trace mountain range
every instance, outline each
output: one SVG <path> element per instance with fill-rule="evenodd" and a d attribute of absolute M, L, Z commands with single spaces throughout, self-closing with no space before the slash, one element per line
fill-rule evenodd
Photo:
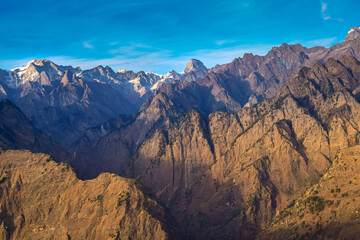
<path fill-rule="evenodd" d="M 77 189 L 89 188 L 76 205 L 71 205 L 79 214 L 61 213 L 60 209 L 45 215 L 47 229 L 57 223 L 50 220 L 60 214 L 62 227 L 77 219 L 89 208 L 84 199 L 93 199 L 91 181 L 102 182 L 93 184 L 123 186 L 121 181 L 140 182 L 144 188 L 124 187 L 133 189 L 128 194 L 139 191 L 129 202 L 138 202 L 134 208 L 120 216 L 130 221 L 115 220 L 116 226 L 106 223 L 103 228 L 116 230 L 104 232 L 118 239 L 123 237 L 141 239 L 161 238 L 206 239 L 356 239 L 358 228 L 356 182 L 358 146 L 360 139 L 360 28 L 356 27 L 349 31 L 344 41 L 329 48 L 321 47 L 306 48 L 299 44 L 274 47 L 264 56 L 247 54 L 228 63 L 208 69 L 198 60 L 192 59 L 182 73 L 170 72 L 166 75 L 122 70 L 115 72 L 109 67 L 100 66 L 88 70 L 55 64 L 48 60 L 35 60 L 20 68 L 0 71 L 0 98 L 7 98 L 0 103 L 0 147 L 4 149 L 22 149 L 49 154 L 64 166 L 71 165 L 77 173 L 67 171 L 62 175 L 45 175 L 37 182 L 28 184 L 42 185 L 50 177 L 56 179 L 65 178 L 77 184 Z M 0 199 L 8 220 L 1 222 L 4 236 L 21 236 L 29 238 L 27 216 L 38 219 L 36 214 L 6 205 L 10 198 L 21 199 L 19 207 L 28 202 L 26 184 L 15 191 L 12 177 L 5 176 L 0 184 L 3 194 Z M 14 167 L 2 167 L 13 175 L 30 175 L 24 170 L 17 170 L 26 159 L 41 159 L 49 157 L 24 151 L 7 150 L 0 154 L 1 163 L 17 159 Z M 153 209 L 145 214 L 152 220 L 141 218 L 145 227 L 138 235 L 134 235 L 135 216 L 139 214 L 139 201 L 149 201 L 142 196 L 147 192 L 153 194 Z M 107 209 L 115 200 L 112 196 L 122 189 L 101 189 L 99 204 L 103 210 L 92 217 L 92 224 L 97 224 L 100 217 L 104 217 L 104 209 L 114 215 L 118 210 Z M 66 236 L 99 238 L 85 228 L 76 232 L 67 227 L 56 233 Z M 62 200 L 67 201 L 75 196 L 65 193 Z M 153 226 L 164 231 L 151 232 L 147 227 Z M 108 172 L 137 180 L 129 180 L 103 172 Z M 34 171 L 44 164 L 34 163 Z M 76 178 L 85 179 L 83 187 Z M 46 236 L 57 236 L 46 230 Z M 16 191 L 25 191 L 19 198 Z"/>
<path fill-rule="evenodd" d="M 208 71 L 203 65 L 198 70 L 195 66 L 189 68 L 186 72 L 179 74 L 173 71 L 165 75 L 159 75 L 152 73 L 125 71 L 114 72 L 110 67 L 99 66 L 95 68 L 82 71 L 79 67 L 75 68 L 68 66 L 60 66 L 48 60 L 33 60 L 24 66 L 8 71 L 0 70 L 0 86 L 1 93 L 0 98 L 9 98 L 18 105 L 38 129 L 47 133 L 62 145 L 67 148 L 90 128 L 120 114 L 136 113 L 145 100 L 156 89 L 164 83 L 185 80 L 191 81 L 203 77 Z M 190 60 L 189 66 L 194 60 Z"/>

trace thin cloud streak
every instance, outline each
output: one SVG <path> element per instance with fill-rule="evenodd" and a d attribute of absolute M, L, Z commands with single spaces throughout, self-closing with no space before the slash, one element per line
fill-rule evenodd
<path fill-rule="evenodd" d="M 335 20 L 339 22 L 343 22 L 344 20 L 341 18 L 334 18 L 328 14 L 329 10 L 328 9 L 328 2 L 322 1 L 321 2 L 321 12 L 322 16 L 325 21 L 331 20 Z"/>
<path fill-rule="evenodd" d="M 237 41 L 233 40 L 219 40 L 215 42 L 216 45 L 221 46 L 227 44 L 235 43 Z"/>
<path fill-rule="evenodd" d="M 304 46 L 307 47 L 313 47 L 318 46 L 329 47 L 337 43 L 337 37 L 330 37 L 332 38 L 327 38 L 317 39 L 306 41 L 299 40 L 290 42 L 289 44 L 295 44 L 299 43 Z"/>
<path fill-rule="evenodd" d="M 321 12 L 324 20 L 326 21 L 330 19 L 332 18 L 326 14 L 327 6 L 328 8 L 328 3 L 322 1 L 321 4 Z"/>
<path fill-rule="evenodd" d="M 83 47 L 87 49 L 94 49 L 94 46 L 91 44 L 87 42 L 83 42 Z"/>
<path fill-rule="evenodd" d="M 312 46 L 310 47 L 316 46 L 320 46 L 329 47 L 333 45 L 336 42 L 337 38 L 335 37 L 333 37 L 331 38 L 318 39 L 314 40 L 308 41 L 303 44 L 306 46 Z"/>

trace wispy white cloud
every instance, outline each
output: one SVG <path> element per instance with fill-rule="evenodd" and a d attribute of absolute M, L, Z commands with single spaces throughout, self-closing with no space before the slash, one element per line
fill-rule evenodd
<path fill-rule="evenodd" d="M 329 38 L 317 39 L 304 42 L 303 45 L 308 46 L 306 47 L 321 46 L 328 47 L 333 46 L 337 39 L 336 37 L 331 37 L 333 38 Z"/>
<path fill-rule="evenodd" d="M 134 56 L 143 53 L 145 49 L 149 50 L 150 49 L 154 50 L 153 48 L 147 45 L 139 43 L 133 43 L 128 45 L 127 45 L 112 49 L 109 52 L 112 54 L 124 54 Z"/>
<path fill-rule="evenodd" d="M 332 18 L 334 17 L 330 16 L 328 6 L 328 2 L 326 2 L 322 0 L 321 2 L 320 0 L 321 6 L 321 12 L 322 16 L 325 21 L 330 20 L 335 20 L 341 22 L 343 22 L 343 19 L 341 18 Z"/>
<path fill-rule="evenodd" d="M 214 43 L 217 45 L 220 46 L 227 44 L 233 43 L 237 42 L 234 40 L 230 40 L 227 39 L 223 40 L 218 40 Z"/>
<path fill-rule="evenodd" d="M 83 47 L 87 49 L 94 49 L 94 46 L 88 42 L 83 42 Z"/>
<path fill-rule="evenodd" d="M 326 14 L 327 9 L 328 5 L 329 4 L 323 1 L 321 1 L 321 13 L 324 20 L 326 21 L 330 19 L 332 18 Z"/>

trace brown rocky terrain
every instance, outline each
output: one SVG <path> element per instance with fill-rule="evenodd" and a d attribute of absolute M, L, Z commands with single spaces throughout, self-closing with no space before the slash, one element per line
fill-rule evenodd
<path fill-rule="evenodd" d="M 360 154 L 360 146 L 355 146 L 341 150 L 337 153 L 333 163 L 317 183 L 312 186 L 299 197 L 295 199 L 280 213 L 276 216 L 275 220 L 271 223 L 258 235 L 257 239 L 349 239 L 359 239 L 360 225 L 359 193 L 360 189 L 359 184 L 359 175 L 360 171 L 358 162 Z"/>
<path fill-rule="evenodd" d="M 186 111 L 164 94 L 158 94 L 131 124 L 109 133 L 98 140 L 101 145 L 93 145 L 91 154 L 109 153 L 99 164 L 111 171 L 111 163 L 121 167 L 121 173 L 125 176 L 137 178 L 142 182 L 166 204 L 181 225 L 182 230 L 187 237 L 199 239 L 253 239 L 257 232 L 271 222 L 278 213 L 310 186 L 318 181 L 332 163 L 338 150 L 359 144 L 359 132 L 360 106 L 357 95 L 360 81 L 360 64 L 354 57 L 342 57 L 337 60 L 330 58 L 325 64 L 317 63 L 311 68 L 303 68 L 289 80 L 277 95 L 250 108 L 246 107 L 237 113 L 215 112 L 206 117 L 196 110 L 189 111 L 179 122 L 173 121 Z M 117 154 L 103 149 L 116 149 Z"/>
<path fill-rule="evenodd" d="M 49 155 L 41 154 L 34 154 L 28 151 L 12 150 L 0 151 L 0 239 L 7 239 L 178 239 L 177 233 L 171 224 L 172 220 L 168 218 L 167 211 L 148 195 L 143 192 L 135 180 L 126 179 L 114 174 L 104 173 L 92 180 L 83 181 L 78 179 L 73 171 L 67 164 L 54 162 Z"/>
<path fill-rule="evenodd" d="M 344 228 L 346 232 L 357 231 L 353 223 L 344 220 L 350 213 L 338 203 L 344 210 L 336 221 L 327 226 L 325 205 L 329 208 L 333 200 L 326 198 L 323 191 L 311 189 L 316 184 L 321 185 L 329 168 L 338 169 L 337 161 L 340 151 L 359 144 L 360 94 L 360 30 L 356 28 L 350 31 L 344 42 L 330 48 L 316 47 L 308 49 L 300 45 L 283 44 L 279 47 L 274 47 L 265 57 L 246 54 L 230 63 L 209 70 L 196 60 L 192 60 L 185 69 L 188 78 L 162 85 L 142 106 L 138 115 L 121 115 L 88 130 L 71 148 L 72 156 L 71 163 L 82 178 L 101 178 L 105 171 L 140 180 L 171 212 L 178 222 L 185 239 L 252 239 L 264 236 L 275 239 L 279 237 L 310 238 L 317 234 L 324 238 L 345 238 L 344 235 L 325 234 L 323 226 L 336 229 Z M 64 129 L 71 133 L 68 137 L 74 140 L 87 127 L 96 125 L 93 116 L 83 115 L 78 119 L 76 115 L 86 106 L 86 113 L 109 118 L 110 114 L 101 114 L 103 110 L 99 95 L 111 102 L 114 96 L 91 85 L 114 89 L 106 81 L 118 81 L 115 77 L 132 73 L 124 71 L 114 73 L 111 69 L 100 67 L 87 71 L 89 79 L 95 72 L 98 78 L 84 80 L 71 73 L 69 69 L 55 79 L 46 79 L 46 72 L 41 73 L 43 77 L 25 82 L 32 87 L 24 90 L 24 97 L 29 96 L 29 114 L 35 113 L 37 121 L 44 117 L 45 126 L 50 127 L 49 118 L 54 125 L 56 117 L 63 113 L 45 115 L 43 106 L 50 106 L 49 112 L 57 111 L 54 104 L 60 98 L 59 105 L 69 102 L 70 109 L 62 109 L 68 118 L 60 122 L 60 126 L 46 131 L 57 131 L 65 135 Z M 133 86 L 151 86 L 156 80 L 147 73 L 139 72 Z M 304 213 L 305 224 L 300 227 L 294 211 Z M 47 84 L 59 84 L 53 95 L 47 95 Z M 38 112 L 33 110 L 34 99 L 38 100 L 34 106 L 44 103 Z M 71 131 L 75 126 L 67 126 L 68 122 L 76 123 L 80 130 Z M 325 214 L 320 220 L 312 215 L 319 209 L 318 213 Z M 4 137 L 4 142 L 18 133 L 14 132 Z M 336 187 L 334 196 L 342 191 Z M 96 105 L 95 112 L 88 111 Z M 347 197 L 350 187 L 343 197 Z M 98 91 L 94 96 L 89 93 Z M 298 231 L 298 235 L 289 234 Z M 200 74 L 205 76 L 199 80 Z M 64 139 L 65 145 L 70 143 Z"/>
<path fill-rule="evenodd" d="M 86 172 L 89 178 L 103 171 L 111 171 L 124 174 L 124 169 L 130 164 L 130 160 L 134 155 L 144 140 L 151 136 L 158 127 L 167 130 L 179 124 L 188 111 L 195 109 L 205 116 L 217 110 L 224 110 L 228 112 L 238 112 L 245 106 L 251 106 L 258 103 L 261 99 L 272 97 L 280 90 L 288 79 L 302 66 L 313 66 L 316 61 L 323 62 L 332 57 L 336 59 L 345 54 L 360 57 L 360 39 L 350 31 L 347 39 L 342 43 L 329 48 L 320 47 L 308 48 L 303 47 L 299 44 L 293 45 L 283 44 L 279 47 L 275 47 L 265 56 L 257 56 L 250 54 L 246 54 L 241 58 L 237 58 L 233 62 L 214 68 L 203 79 L 196 81 L 181 81 L 174 84 L 163 84 L 154 96 L 149 98 L 141 108 L 139 114 L 132 124 L 118 128 L 112 128 L 105 137 L 98 133 L 99 138 L 93 140 L 97 145 L 89 144 L 86 135 L 73 144 L 71 150 L 78 159 L 73 163 L 84 166 L 80 171 Z M 188 72 L 194 68 L 203 69 L 201 64 L 195 61 L 189 63 Z M 106 157 L 98 156 L 102 152 L 107 152 Z M 101 130 L 101 125 L 96 129 Z"/>

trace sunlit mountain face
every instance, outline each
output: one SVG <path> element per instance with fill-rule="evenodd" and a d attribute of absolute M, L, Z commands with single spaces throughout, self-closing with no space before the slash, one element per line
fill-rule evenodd
<path fill-rule="evenodd" d="M 357 239 L 360 234 L 359 221 L 358 161 L 360 157 L 360 31 L 357 12 L 360 2 L 302 1 L 264 3 L 256 1 L 136 1 L 60 1 L 45 2 L 36 0 L 5 2 L 0 9 L 1 28 L 3 35 L 0 42 L 0 239 L 275 239 Z"/>

